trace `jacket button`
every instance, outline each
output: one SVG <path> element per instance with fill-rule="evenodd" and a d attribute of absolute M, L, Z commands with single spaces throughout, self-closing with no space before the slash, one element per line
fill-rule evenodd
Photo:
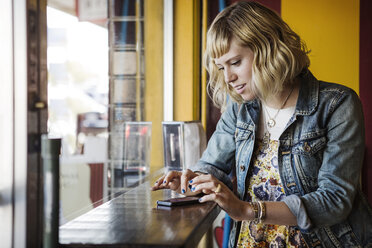
<path fill-rule="evenodd" d="M 243 172 L 245 170 L 245 166 L 244 165 L 240 165 L 240 170 Z"/>
<path fill-rule="evenodd" d="M 293 186 L 296 186 L 296 183 L 292 182 L 294 183 L 289 183 L 287 184 L 287 188 L 289 188 Z"/>
<path fill-rule="evenodd" d="M 311 148 L 307 142 L 305 142 L 303 147 L 306 152 L 310 152 L 311 150 Z"/>

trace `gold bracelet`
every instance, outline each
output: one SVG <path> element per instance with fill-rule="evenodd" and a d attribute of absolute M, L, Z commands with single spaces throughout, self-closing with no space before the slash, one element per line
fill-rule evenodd
<path fill-rule="evenodd" d="M 257 224 L 259 220 L 259 204 L 256 202 L 252 202 L 251 204 L 254 214 L 253 222 Z"/>
<path fill-rule="evenodd" d="M 259 222 L 262 223 L 266 216 L 266 207 L 264 202 L 262 201 L 258 201 L 260 207 Z"/>

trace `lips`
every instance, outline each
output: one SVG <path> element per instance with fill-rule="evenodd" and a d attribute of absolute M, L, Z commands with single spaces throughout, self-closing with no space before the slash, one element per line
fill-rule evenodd
<path fill-rule="evenodd" d="M 246 84 L 242 84 L 234 86 L 233 86 L 236 91 L 238 94 L 242 94 L 243 93 L 246 86 Z"/>

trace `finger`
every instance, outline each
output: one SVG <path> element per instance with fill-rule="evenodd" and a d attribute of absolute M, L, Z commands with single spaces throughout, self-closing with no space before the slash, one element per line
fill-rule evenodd
<path fill-rule="evenodd" d="M 197 195 L 203 192 L 203 190 L 199 189 L 194 188 L 196 187 L 191 187 L 190 189 L 191 193 L 189 194 L 193 195 Z"/>
<path fill-rule="evenodd" d="M 180 180 L 177 178 L 173 178 L 172 180 L 165 185 L 166 184 L 160 183 L 160 185 L 159 186 L 155 186 L 151 187 L 151 190 L 155 191 L 157 190 L 166 189 L 170 189 L 175 191 L 178 190 L 178 189 L 180 185 Z M 179 191 L 178 193 L 180 193 Z"/>
<path fill-rule="evenodd" d="M 175 191 L 176 190 L 180 187 L 180 179 L 178 178 L 174 178 L 173 180 L 169 182 L 167 186 L 163 186 L 165 187 Z"/>
<path fill-rule="evenodd" d="M 160 186 L 162 183 L 165 177 L 165 175 L 162 176 L 156 181 L 154 185 L 156 186 Z"/>
<path fill-rule="evenodd" d="M 183 172 L 181 178 L 181 193 L 184 194 L 187 192 L 189 181 L 190 180 L 196 176 L 196 174 L 192 171 L 188 169 L 184 171 Z M 191 190 L 191 187 L 190 188 Z"/>
<path fill-rule="evenodd" d="M 208 189 L 203 189 L 202 192 L 204 194 L 210 194 L 214 192 Z"/>
<path fill-rule="evenodd" d="M 210 174 L 203 174 L 201 175 L 197 175 L 199 176 L 195 177 L 189 182 L 191 185 L 203 183 L 206 182 L 215 181 L 219 182 L 218 181 L 215 177 Z"/>
<path fill-rule="evenodd" d="M 164 175 L 160 177 L 154 184 L 151 188 L 151 190 L 156 190 L 160 189 L 160 187 L 165 177 L 165 175 Z"/>
<path fill-rule="evenodd" d="M 162 184 L 164 187 L 168 186 L 169 182 L 170 182 L 175 178 L 179 178 L 181 176 L 181 172 L 175 171 L 171 171 L 167 173 L 162 183 Z"/>
<path fill-rule="evenodd" d="M 202 202 L 200 203 L 205 202 L 212 201 L 216 202 L 217 198 L 216 194 L 209 194 L 205 195 L 203 197 L 199 198 L 199 202 Z"/>
<path fill-rule="evenodd" d="M 192 185 L 192 189 L 191 190 L 192 192 L 203 191 L 203 194 L 205 190 L 206 191 L 210 193 L 217 191 L 218 185 L 220 185 L 220 191 L 218 192 L 221 192 L 221 184 L 218 183 L 213 181 L 208 181 L 208 182 L 197 184 L 196 183 Z"/>

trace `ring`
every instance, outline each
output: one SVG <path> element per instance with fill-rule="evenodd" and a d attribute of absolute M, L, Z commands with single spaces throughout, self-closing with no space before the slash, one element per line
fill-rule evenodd
<path fill-rule="evenodd" d="M 220 193 L 221 191 L 221 186 L 219 183 L 215 191 L 213 192 L 217 193 Z"/>

